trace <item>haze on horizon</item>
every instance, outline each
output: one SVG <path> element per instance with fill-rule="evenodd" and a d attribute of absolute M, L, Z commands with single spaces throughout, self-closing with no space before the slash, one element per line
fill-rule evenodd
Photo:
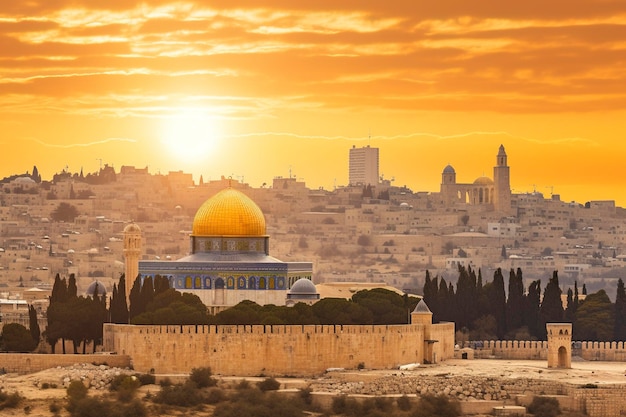
<path fill-rule="evenodd" d="M 564 201 L 615 200 L 619 206 L 626 206 L 621 172 L 626 155 L 626 3 L 618 0 L 530 1 L 520 2 L 445 0 L 437 2 L 312 1 L 290 2 L 271 0 L 259 7 L 258 2 L 242 0 L 233 5 L 198 1 L 139 1 L 36 0 L 0 3 L 0 177 L 24 172 L 37 165 L 45 180 L 61 170 L 96 172 L 101 164 L 147 166 L 152 173 L 183 170 L 209 181 L 223 175 L 242 178 L 253 186 L 271 182 L 272 177 L 295 175 L 311 188 L 347 185 L 349 147 L 370 145 L 380 148 L 381 172 L 415 191 L 438 191 L 443 167 L 453 164 L 459 182 L 470 182 L 482 175 L 492 176 L 498 146 L 503 143 L 509 156 L 513 192 L 559 193 Z"/>

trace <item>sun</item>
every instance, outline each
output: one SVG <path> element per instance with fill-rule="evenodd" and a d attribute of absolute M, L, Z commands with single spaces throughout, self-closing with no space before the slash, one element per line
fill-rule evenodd
<path fill-rule="evenodd" d="M 161 135 L 161 141 L 169 155 L 186 162 L 197 162 L 210 157 L 215 150 L 220 137 L 217 119 L 206 109 L 197 109 L 184 109 L 164 118 Z"/>

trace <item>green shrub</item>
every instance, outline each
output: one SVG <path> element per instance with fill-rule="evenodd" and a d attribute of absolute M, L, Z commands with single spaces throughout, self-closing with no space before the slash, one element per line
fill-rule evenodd
<path fill-rule="evenodd" d="M 222 389 L 215 387 L 211 387 L 205 397 L 205 402 L 209 404 L 216 404 L 225 401 L 227 397 L 225 393 Z"/>
<path fill-rule="evenodd" d="M 189 378 L 196 384 L 198 388 L 202 388 L 211 387 L 217 385 L 217 380 L 212 377 L 211 367 L 202 367 L 200 368 L 193 368 Z"/>
<path fill-rule="evenodd" d="M 334 397 L 331 404 L 331 409 L 334 414 L 344 414 L 344 413 L 346 409 L 346 398 L 348 398 L 344 395 Z"/>
<path fill-rule="evenodd" d="M 236 385 L 236 389 L 239 390 L 245 390 L 250 389 L 251 385 L 250 386 L 250 382 L 245 379 L 243 379 Z"/>
<path fill-rule="evenodd" d="M 16 392 L 9 394 L 4 392 L 0 390 L 0 410 L 8 408 L 17 408 L 22 401 L 22 397 Z"/>
<path fill-rule="evenodd" d="M 545 397 L 535 396 L 532 401 L 528 408 L 528 412 L 532 414 L 536 417 L 554 417 L 561 414 L 560 406 L 557 399 L 549 397 Z"/>
<path fill-rule="evenodd" d="M 273 378 L 267 378 L 262 381 L 258 382 L 257 385 L 260 390 L 264 392 L 269 391 L 274 391 L 279 389 L 280 387 L 280 382 Z"/>
<path fill-rule="evenodd" d="M 61 408 L 61 406 L 55 401 L 53 401 L 49 406 L 49 411 L 54 414 L 56 414 L 60 412 Z"/>
<path fill-rule="evenodd" d="M 104 399 L 88 397 L 82 399 L 75 402 L 73 409 L 70 412 L 72 417 L 101 417 L 105 416 L 110 417 L 147 417 L 147 410 L 141 401 L 136 400 L 126 404 L 122 404 Z"/>
<path fill-rule="evenodd" d="M 444 417 L 457 417 L 461 415 L 460 403 L 445 396 L 425 395 L 420 397 L 418 404 L 411 416 L 414 417 L 429 417 L 433 416 Z"/>
<path fill-rule="evenodd" d="M 119 375 L 123 377 L 121 378 L 117 377 L 114 379 L 115 383 L 112 381 L 110 389 L 117 392 L 117 399 L 122 402 L 128 403 L 133 399 L 137 390 L 141 385 L 140 380 L 134 375 Z"/>
<path fill-rule="evenodd" d="M 88 389 L 82 382 L 78 380 L 73 380 L 75 381 L 71 381 L 66 391 L 68 396 L 72 400 L 80 400 L 86 397 L 88 393 Z"/>
<path fill-rule="evenodd" d="M 139 374 L 137 376 L 142 386 L 145 385 L 151 385 L 156 383 L 156 379 L 155 375 L 151 374 Z"/>
<path fill-rule="evenodd" d="M 411 408 L 411 402 L 408 396 L 407 395 L 403 395 L 397 399 L 397 407 L 402 411 L 409 411 Z"/>
<path fill-rule="evenodd" d="M 313 397 L 312 396 L 312 390 L 309 386 L 305 388 L 301 388 L 299 391 L 300 397 L 304 403 L 307 406 L 312 404 Z"/>
<path fill-rule="evenodd" d="M 376 409 L 381 410 L 379 411 L 387 412 L 391 410 L 392 406 L 392 401 L 390 398 L 384 397 L 375 397 L 374 401 Z"/>
<path fill-rule="evenodd" d="M 200 391 L 195 383 L 189 380 L 183 384 L 172 385 L 166 386 L 162 386 L 154 401 L 158 403 L 186 407 L 190 407 L 198 405 L 202 403 L 203 399 Z"/>

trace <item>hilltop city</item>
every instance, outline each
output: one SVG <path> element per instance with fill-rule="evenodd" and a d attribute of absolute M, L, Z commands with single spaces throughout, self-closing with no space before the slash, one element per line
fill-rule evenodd
<path fill-rule="evenodd" d="M 206 199 L 229 186 L 243 192 L 261 208 L 266 220 L 272 256 L 291 262 L 306 261 L 312 263 L 312 278 L 321 296 L 336 295 L 344 282 L 347 289 L 368 284 L 385 285 L 403 292 L 421 294 L 425 272 L 454 280 L 461 265 L 491 276 L 494 270 L 524 269 L 524 280 L 547 279 L 557 270 L 564 290 L 576 283 L 591 292 L 602 288 L 612 295 L 626 264 L 623 242 L 626 232 L 626 211 L 613 201 L 563 202 L 558 195 L 545 196 L 539 192 L 515 194 L 510 189 L 510 176 L 515 175 L 515 167 L 509 167 L 504 146 L 494 150 L 493 178 L 466 179 L 450 165 L 443 167 L 439 192 L 413 191 L 379 175 L 379 149 L 367 146 L 345 150 L 350 184 L 332 190 L 309 189 L 304 181 L 291 176 L 274 178 L 272 183 L 254 188 L 233 178 L 194 182 L 192 175 L 182 171 L 154 174 L 147 169 L 124 165 L 118 170 L 106 164 L 95 174 L 73 173 L 63 170 L 48 181 L 36 170 L 0 180 L 0 289 L 4 319 L 34 303 L 44 313 L 55 275 L 75 274 L 80 295 L 96 281 L 109 293 L 125 269 L 123 233 L 127 224 L 136 223 L 141 229 L 143 246 L 139 260 L 177 260 L 189 255 L 191 228 L 195 212 Z"/>

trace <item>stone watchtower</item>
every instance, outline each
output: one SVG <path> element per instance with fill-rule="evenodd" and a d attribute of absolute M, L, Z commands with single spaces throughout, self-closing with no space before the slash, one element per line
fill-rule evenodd
<path fill-rule="evenodd" d="M 548 346 L 548 368 L 571 368 L 571 357 L 572 351 L 571 344 L 572 338 L 571 334 L 572 330 L 572 323 L 546 323 Z"/>
<path fill-rule="evenodd" d="M 416 324 L 422 325 L 424 330 L 424 354 L 423 363 L 437 363 L 438 359 L 433 346 L 439 340 L 433 340 L 431 335 L 432 323 L 432 318 L 433 314 L 422 298 L 411 314 L 411 324 L 415 325 Z"/>
<path fill-rule="evenodd" d="M 135 280 L 138 275 L 139 267 L 139 258 L 141 254 L 142 241 L 141 234 L 141 230 L 137 224 L 131 223 L 125 227 L 123 232 L 124 246 L 123 251 L 125 259 L 125 265 L 126 297 L 127 303 L 130 303 L 129 294 Z"/>

